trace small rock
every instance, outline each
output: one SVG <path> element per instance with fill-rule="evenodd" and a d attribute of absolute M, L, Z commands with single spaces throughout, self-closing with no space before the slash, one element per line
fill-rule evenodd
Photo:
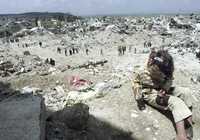
<path fill-rule="evenodd" d="M 65 94 L 65 92 L 62 86 L 56 86 L 55 89 L 59 94 Z"/>
<path fill-rule="evenodd" d="M 146 130 L 144 131 L 150 131 L 152 129 L 148 127 L 144 129 Z"/>
<path fill-rule="evenodd" d="M 30 87 L 27 86 L 23 88 L 22 89 L 21 93 L 24 94 L 36 94 L 40 92 L 42 92 L 42 90 L 38 88 L 36 88 L 32 87 L 34 88 Z"/>
<path fill-rule="evenodd" d="M 196 76 L 191 78 L 191 81 L 196 84 L 200 82 L 200 76 L 198 75 Z"/>
<path fill-rule="evenodd" d="M 133 118 L 137 118 L 139 115 L 135 113 L 131 113 L 131 117 Z"/>
<path fill-rule="evenodd" d="M 30 55 L 31 55 L 29 51 L 24 51 L 23 54 L 27 56 Z"/>
<path fill-rule="evenodd" d="M 154 136 L 153 140 L 157 140 Z"/>

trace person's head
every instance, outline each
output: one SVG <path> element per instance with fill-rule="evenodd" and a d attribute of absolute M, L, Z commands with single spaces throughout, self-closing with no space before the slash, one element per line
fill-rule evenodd
<path fill-rule="evenodd" d="M 169 54 L 167 50 L 161 50 L 155 51 L 157 50 L 152 50 L 149 56 L 148 63 L 147 62 L 147 67 L 150 68 L 150 67 L 155 65 L 158 66 L 159 70 L 169 78 L 172 78 L 173 76 L 174 68 L 174 64 L 172 56 Z"/>

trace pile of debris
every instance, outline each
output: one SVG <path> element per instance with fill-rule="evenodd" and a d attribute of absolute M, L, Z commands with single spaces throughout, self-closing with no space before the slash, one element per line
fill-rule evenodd
<path fill-rule="evenodd" d="M 179 42 L 176 44 L 171 44 L 171 47 L 178 50 L 177 51 L 177 52 L 182 55 L 184 55 L 184 54 L 189 52 L 190 53 L 196 54 L 197 56 L 198 57 L 197 53 L 198 54 L 199 47 L 198 43 L 190 39 L 189 40 L 187 39 L 183 40 L 185 41 Z"/>
<path fill-rule="evenodd" d="M 0 76 L 3 77 L 8 76 L 15 72 L 14 67 L 13 69 L 14 64 L 13 64 L 9 61 L 1 61 L 0 64 Z"/>
<path fill-rule="evenodd" d="M 176 19 L 172 18 L 171 19 L 169 24 L 170 28 L 184 29 L 194 30 L 192 29 L 195 29 L 191 26 L 193 25 L 187 24 L 179 23 Z"/>
<path fill-rule="evenodd" d="M 104 64 L 108 62 L 108 60 L 101 60 L 97 61 L 91 60 L 81 65 L 76 66 L 71 69 L 84 68 L 89 68 L 92 67 L 90 66 L 95 67 L 99 65 L 104 66 Z"/>
<path fill-rule="evenodd" d="M 1 58 L 0 65 L 0 76 L 3 77 L 11 76 L 12 74 L 19 75 L 23 73 L 31 72 L 33 70 L 41 70 L 45 68 L 47 69 L 49 66 L 38 56 L 32 55 L 27 51 L 25 51 L 23 56 L 16 55 L 14 56 L 10 55 L 9 57 L 5 57 Z"/>

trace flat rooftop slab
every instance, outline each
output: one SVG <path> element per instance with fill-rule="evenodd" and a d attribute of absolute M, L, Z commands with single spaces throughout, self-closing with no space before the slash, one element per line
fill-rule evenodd
<path fill-rule="evenodd" d="M 18 95 L 5 100 L 1 102 L 0 103 L 0 139 L 3 140 L 44 140 L 45 138 L 45 109 L 42 97 L 36 96 L 30 95 L 32 94 L 29 94 L 25 95 Z"/>

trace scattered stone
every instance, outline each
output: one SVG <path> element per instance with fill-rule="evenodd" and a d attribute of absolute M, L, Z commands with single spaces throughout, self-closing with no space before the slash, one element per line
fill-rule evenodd
<path fill-rule="evenodd" d="M 188 29 L 192 30 L 194 28 L 189 24 L 178 23 L 178 21 L 176 19 L 172 18 L 171 19 L 171 20 L 169 24 L 170 28 L 174 28 L 183 29 Z"/>
<path fill-rule="evenodd" d="M 99 65 L 104 66 L 104 64 L 108 62 L 107 60 L 102 60 L 98 61 L 89 61 L 86 63 L 75 67 L 72 69 L 83 68 L 89 68 L 90 66 L 95 67 Z"/>

